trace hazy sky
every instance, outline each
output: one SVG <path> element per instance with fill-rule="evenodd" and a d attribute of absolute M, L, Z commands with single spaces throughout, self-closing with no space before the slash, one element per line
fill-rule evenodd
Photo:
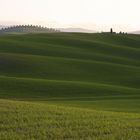
<path fill-rule="evenodd" d="M 96 30 L 100 31 L 107 30 L 111 27 L 112 27 L 117 31 L 122 30 L 126 31 L 129 30 L 140 30 L 140 0 L 0 0 L 0 24 L 40 24 L 45 26 L 54 27 L 79 27 Z"/>

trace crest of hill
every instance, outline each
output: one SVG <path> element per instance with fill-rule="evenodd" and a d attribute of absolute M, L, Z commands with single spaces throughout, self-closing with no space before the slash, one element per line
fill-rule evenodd
<path fill-rule="evenodd" d="M 49 28 L 45 27 L 30 25 L 16 25 L 18 26 L 14 26 L 3 28 L 0 30 L 0 33 L 49 33 L 58 32 L 60 31 L 52 28 Z"/>

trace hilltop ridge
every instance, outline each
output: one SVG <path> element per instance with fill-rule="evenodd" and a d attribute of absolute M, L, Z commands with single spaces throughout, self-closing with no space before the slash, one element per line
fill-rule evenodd
<path fill-rule="evenodd" d="M 50 28 L 34 25 L 17 25 L 15 26 L 6 27 L 1 29 L 0 28 L 0 33 L 47 33 L 58 32 L 60 31 L 52 28 Z"/>

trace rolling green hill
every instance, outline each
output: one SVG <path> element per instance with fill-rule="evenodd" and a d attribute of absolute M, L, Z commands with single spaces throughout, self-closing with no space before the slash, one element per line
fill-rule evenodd
<path fill-rule="evenodd" d="M 0 36 L 0 116 L 2 115 L 0 124 L 2 124 L 0 135 L 1 139 L 10 139 L 9 135 L 12 135 L 11 139 L 40 139 L 94 139 L 100 140 L 103 139 L 115 139 L 136 140 L 140 139 L 140 135 L 138 133 L 140 126 L 140 108 L 140 35 L 134 35 L 100 34 L 68 33 L 48 33 L 44 34 L 35 34 L 13 35 L 4 35 Z M 18 121 L 12 122 L 12 119 L 16 119 Z M 33 112 L 35 116 L 31 116 Z M 103 122 L 99 123 L 101 119 Z M 20 133 L 17 132 L 19 128 Z M 38 133 L 34 134 L 36 130 Z"/>
<path fill-rule="evenodd" d="M 139 131 L 139 119 L 140 115 L 133 113 L 122 113 L 108 112 L 92 110 L 84 109 L 80 109 L 69 107 L 63 107 L 47 104 L 32 103 L 19 101 L 0 100 L 0 119 L 1 123 L 0 128 L 0 138 L 3 140 L 20 140 L 18 139 L 25 140 L 27 139 L 32 140 L 70 140 L 68 139 L 77 140 L 116 140 L 122 140 L 120 139 L 129 140 L 139 140 L 140 136 Z"/>

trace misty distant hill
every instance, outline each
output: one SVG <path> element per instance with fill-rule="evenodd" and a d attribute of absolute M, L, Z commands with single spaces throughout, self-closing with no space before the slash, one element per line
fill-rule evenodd
<path fill-rule="evenodd" d="M 97 31 L 91 30 L 80 28 L 60 28 L 58 29 L 62 32 L 77 32 L 90 33 L 95 33 Z"/>
<path fill-rule="evenodd" d="M 130 32 L 133 34 L 140 34 L 140 31 L 133 31 L 135 32 Z"/>
<path fill-rule="evenodd" d="M 39 26 L 27 25 L 21 25 L 17 26 L 5 27 L 1 26 L 0 33 L 47 33 L 58 32 L 60 31 L 50 28 L 43 27 Z"/>

